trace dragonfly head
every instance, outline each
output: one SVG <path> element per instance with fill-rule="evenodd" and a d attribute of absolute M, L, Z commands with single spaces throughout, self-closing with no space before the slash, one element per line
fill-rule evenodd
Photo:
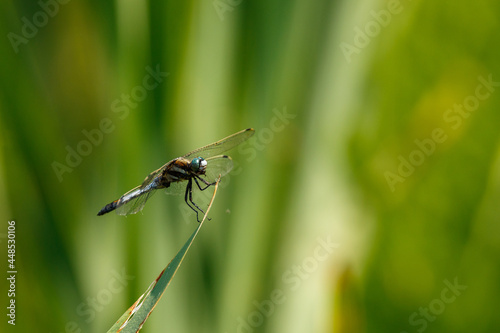
<path fill-rule="evenodd" d="M 204 173 L 207 166 L 207 161 L 201 157 L 196 157 L 198 158 L 194 158 L 191 162 L 191 170 L 197 173 Z"/>

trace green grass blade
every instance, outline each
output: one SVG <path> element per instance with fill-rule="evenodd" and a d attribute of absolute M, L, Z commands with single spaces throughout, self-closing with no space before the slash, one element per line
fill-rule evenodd
<path fill-rule="evenodd" d="M 117 321 L 108 331 L 108 333 L 113 332 L 125 332 L 123 333 L 137 332 L 141 329 L 147 319 L 152 312 L 176 273 L 190 247 L 204 222 L 211 207 L 216 193 L 220 179 L 220 175 L 215 185 L 213 196 L 202 220 L 196 229 L 181 249 L 177 254 L 155 280 L 151 284 L 145 292 Z"/>

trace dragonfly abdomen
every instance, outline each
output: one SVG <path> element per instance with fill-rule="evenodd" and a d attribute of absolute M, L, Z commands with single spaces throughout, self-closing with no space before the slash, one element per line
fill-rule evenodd
<path fill-rule="evenodd" d="M 108 204 L 99 211 L 97 215 L 100 216 L 105 214 L 116 209 L 118 200 L 116 200 Z"/>

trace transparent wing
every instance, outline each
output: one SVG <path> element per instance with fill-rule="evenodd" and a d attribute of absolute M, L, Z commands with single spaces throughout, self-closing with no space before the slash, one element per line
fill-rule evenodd
<path fill-rule="evenodd" d="M 233 167 L 232 159 L 228 156 L 224 155 L 220 155 L 212 157 L 206 159 L 207 163 L 206 173 L 202 177 L 206 179 L 209 183 L 215 183 L 219 176 L 219 174 L 223 177 L 231 171 Z"/>
<path fill-rule="evenodd" d="M 166 164 L 160 168 L 150 173 L 145 179 L 141 185 L 134 188 L 126 193 L 117 201 L 116 206 L 116 213 L 119 215 L 125 215 L 134 214 L 142 210 L 146 202 L 156 191 L 156 183 L 158 176 L 162 174 L 165 168 L 172 162 L 171 161 Z"/>
<path fill-rule="evenodd" d="M 120 199 L 117 204 L 116 213 L 119 215 L 124 215 L 135 214 L 143 209 L 146 202 L 157 190 L 152 189 L 148 191 L 142 190 L 138 187 L 128 192 L 123 196 Z"/>
<path fill-rule="evenodd" d="M 161 175 L 164 171 L 174 160 L 171 160 L 158 169 L 152 172 L 146 177 L 141 185 L 135 188 L 146 189 L 150 188 L 154 185 L 154 181 L 158 178 L 157 177 Z M 130 192 L 133 190 L 129 191 Z"/>
<path fill-rule="evenodd" d="M 218 141 L 203 147 L 194 150 L 187 154 L 183 156 L 184 158 L 195 157 L 200 156 L 208 160 L 208 158 L 214 156 L 219 155 L 224 152 L 231 149 L 245 141 L 253 135 L 255 131 L 253 128 L 249 128 L 238 132 Z"/>
<path fill-rule="evenodd" d="M 184 195 L 185 193 L 186 188 L 187 184 L 187 181 L 183 180 L 184 181 L 175 182 L 171 182 L 169 187 L 165 188 L 165 193 L 171 195 Z"/>

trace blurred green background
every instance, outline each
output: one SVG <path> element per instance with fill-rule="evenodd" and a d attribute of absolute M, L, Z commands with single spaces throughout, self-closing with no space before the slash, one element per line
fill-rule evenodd
<path fill-rule="evenodd" d="M 500 206 L 500 111 L 500 3 L 493 1 L 286 1 L 209 0 L 205 1 L 5 1 L 1 1 L 0 41 L 0 240 L 2 271 L 7 275 L 7 220 L 16 220 L 16 326 L 8 325 L 5 313 L 1 325 L 10 332 L 105 332 L 147 288 L 196 228 L 195 215 L 186 210 L 183 198 L 156 194 L 139 214 L 131 216 L 95 215 L 103 206 L 142 182 L 145 176 L 174 157 L 248 127 L 256 128 L 256 136 L 230 154 L 237 165 L 217 194 L 210 216 L 169 288 L 141 331 L 147 332 L 498 332 L 500 325 Z M 7 279 L 0 279 L 2 311 L 7 312 Z M 194 197 L 207 204 L 201 193 Z"/>

